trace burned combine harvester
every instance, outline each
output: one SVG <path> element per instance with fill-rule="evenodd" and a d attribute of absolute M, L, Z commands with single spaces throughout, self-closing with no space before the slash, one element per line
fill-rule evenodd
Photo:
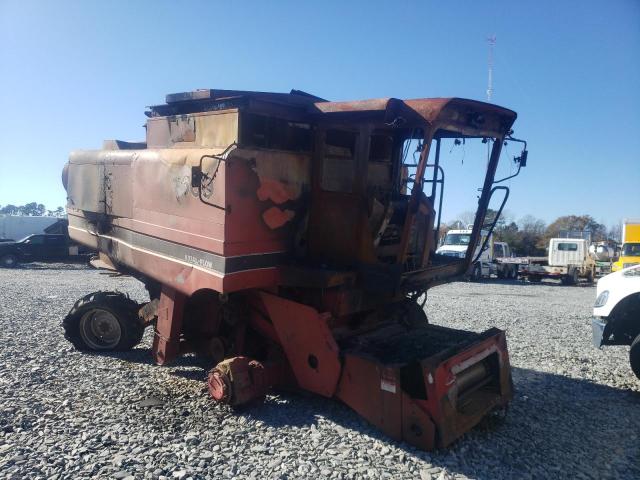
<path fill-rule="evenodd" d="M 392 437 L 425 449 L 448 445 L 492 411 L 506 405 L 512 395 L 512 381 L 504 332 L 497 329 L 476 333 L 430 325 L 419 301 L 429 288 L 467 273 L 492 194 L 501 188 L 505 202 L 509 190 L 493 181 L 504 140 L 510 138 L 515 112 L 494 105 L 463 99 L 384 99 L 332 103 L 297 90 L 287 94 L 220 90 L 202 90 L 166 96 L 166 104 L 149 107 L 145 143 L 106 141 L 103 150 L 73 152 L 62 176 L 67 193 L 70 237 L 101 252 L 96 265 L 136 277 L 146 285 L 151 301 L 143 306 L 116 292 L 96 292 L 78 301 L 63 322 L 66 336 L 79 350 L 128 350 L 140 341 L 145 326 L 154 325 L 153 355 L 157 364 L 166 364 L 184 352 L 196 352 L 213 358 L 208 382 L 210 395 L 217 401 L 239 406 L 263 398 L 271 387 L 296 387 L 327 397 L 336 397 Z M 435 254 L 444 180 L 439 154 L 441 140 L 477 138 L 492 145 L 470 243 L 464 259 Z M 406 161 L 409 145 L 415 145 L 419 160 L 410 166 Z M 527 162 L 524 149 L 517 169 Z"/>

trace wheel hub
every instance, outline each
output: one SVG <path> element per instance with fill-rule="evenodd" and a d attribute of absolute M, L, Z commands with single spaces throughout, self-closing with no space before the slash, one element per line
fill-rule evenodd
<path fill-rule="evenodd" d="M 80 322 L 80 333 L 82 337 L 89 346 L 96 350 L 104 350 L 111 349 L 117 346 L 121 339 L 122 331 L 119 321 L 111 312 L 100 309 L 94 309 L 84 314 Z"/>

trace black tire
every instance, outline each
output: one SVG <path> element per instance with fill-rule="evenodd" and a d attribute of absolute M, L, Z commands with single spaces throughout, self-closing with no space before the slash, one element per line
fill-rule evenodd
<path fill-rule="evenodd" d="M 107 351 L 119 351 L 130 350 L 141 341 L 144 331 L 144 326 L 138 315 L 139 305 L 122 293 L 114 292 L 95 292 L 85 296 L 77 301 L 62 322 L 66 337 L 78 350 Z"/>
<path fill-rule="evenodd" d="M 502 279 L 509 278 L 509 271 L 507 268 L 506 272 L 506 276 L 505 273 L 505 271 L 501 269 L 498 269 L 497 271 L 497 275 L 498 279 Z"/>
<path fill-rule="evenodd" d="M 470 281 L 476 282 L 480 281 L 482 277 L 482 272 L 480 264 L 478 264 L 478 263 L 474 265 L 470 279 L 472 280 Z"/>
<path fill-rule="evenodd" d="M 5 268 L 12 268 L 16 267 L 19 263 L 19 260 L 17 256 L 13 254 L 6 254 L 0 257 L 0 266 L 4 267 Z"/>
<path fill-rule="evenodd" d="M 578 274 L 577 269 L 574 269 L 570 274 L 566 275 L 561 278 L 561 283 L 564 285 L 576 285 L 578 281 Z"/>
<path fill-rule="evenodd" d="M 517 280 L 518 276 L 518 268 L 517 266 L 513 266 L 513 267 L 511 270 L 511 276 L 510 278 L 514 280 Z"/>
<path fill-rule="evenodd" d="M 536 283 L 540 283 L 542 279 L 540 276 L 536 275 L 530 275 L 526 278 L 528 278 L 529 282 Z"/>
<path fill-rule="evenodd" d="M 640 334 L 634 340 L 631 345 L 629 356 L 630 360 L 630 363 L 632 370 L 638 379 L 640 379 Z"/>

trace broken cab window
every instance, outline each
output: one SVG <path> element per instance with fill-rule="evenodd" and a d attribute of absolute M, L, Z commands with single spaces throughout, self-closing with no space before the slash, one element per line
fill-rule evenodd
<path fill-rule="evenodd" d="M 370 137 L 369 161 L 375 162 L 390 162 L 392 157 L 393 139 L 390 135 L 375 134 Z"/>
<path fill-rule="evenodd" d="M 240 143 L 245 146 L 270 149 L 292 151 L 302 151 L 307 152 L 312 150 L 313 138 L 312 130 L 310 124 L 289 121 L 284 119 L 249 113 L 243 113 L 240 120 L 241 124 L 240 133 Z"/>
<path fill-rule="evenodd" d="M 353 192 L 353 186 L 355 178 L 355 155 L 358 133 L 339 130 L 327 130 L 325 140 L 324 155 L 322 169 L 321 188 L 326 191 L 349 193 Z"/>
<path fill-rule="evenodd" d="M 370 136 L 369 155 L 369 162 L 367 170 L 367 188 L 372 188 L 377 190 L 388 191 L 392 190 L 392 166 L 391 162 L 393 147 L 393 137 L 382 134 L 374 134 Z"/>

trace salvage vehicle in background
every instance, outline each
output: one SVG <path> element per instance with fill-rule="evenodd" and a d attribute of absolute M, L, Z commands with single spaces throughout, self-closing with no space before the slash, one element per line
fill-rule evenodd
<path fill-rule="evenodd" d="M 600 241 L 590 245 L 589 250 L 590 256 L 594 259 L 596 266 L 596 275 L 603 276 L 614 271 L 612 268 L 614 262 L 617 258 L 615 252 L 616 252 L 615 243 L 608 241 Z"/>
<path fill-rule="evenodd" d="M 0 242 L 3 239 L 10 239 L 14 241 L 17 239 L 23 239 L 32 234 L 55 233 L 64 233 L 59 228 L 55 229 L 57 224 L 65 223 L 64 228 L 66 231 L 66 221 L 64 217 L 42 216 L 18 215 L 12 215 L 0 214 Z M 53 227 L 54 231 L 50 231 Z"/>
<path fill-rule="evenodd" d="M 532 282 L 540 282 L 543 278 L 560 279 L 563 285 L 576 285 L 581 278 L 586 279 L 589 283 L 593 282 L 596 272 L 596 263 L 589 253 L 589 246 L 587 240 L 578 238 L 553 238 L 549 240 L 548 257 L 541 259 L 532 258 L 521 267 L 521 275 Z"/>
<path fill-rule="evenodd" d="M 616 271 L 635 265 L 640 264 L 640 220 L 636 220 L 624 219 L 622 227 L 622 242 L 623 242 L 619 258 L 612 266 L 612 271 Z"/>
<path fill-rule="evenodd" d="M 518 263 L 512 260 L 512 251 L 507 242 L 494 242 L 493 235 L 488 230 L 482 229 L 480 242 L 474 251 L 473 256 L 475 260 L 472 265 L 470 279 L 474 281 L 494 275 L 501 279 L 516 279 L 518 274 Z M 465 258 L 471 237 L 472 229 L 454 229 L 447 231 L 440 246 L 436 251 L 437 254 L 459 258 Z"/>
<path fill-rule="evenodd" d="M 598 281 L 595 305 L 593 311 L 594 316 L 592 321 L 594 346 L 599 347 L 609 345 L 631 345 L 629 354 L 631 367 L 636 376 L 640 379 L 640 264 L 604 276 Z"/>
<path fill-rule="evenodd" d="M 88 259 L 89 250 L 71 241 L 67 235 L 59 234 L 34 234 L 28 236 L 17 242 L 10 241 L 4 242 L 0 242 L 0 267 L 9 268 L 15 267 L 22 263 L 39 262 L 67 261 L 72 260 L 84 260 Z"/>

